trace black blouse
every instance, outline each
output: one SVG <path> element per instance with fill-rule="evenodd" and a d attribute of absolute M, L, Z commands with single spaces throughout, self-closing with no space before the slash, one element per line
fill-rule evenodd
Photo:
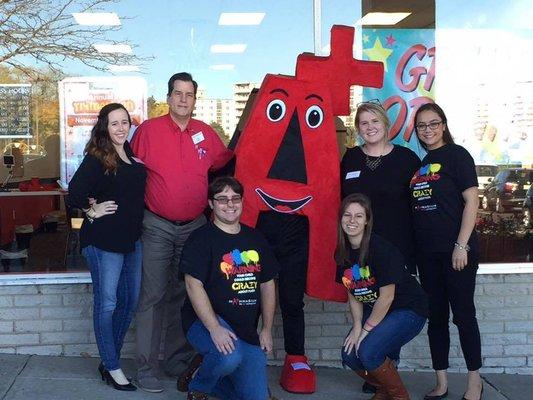
<path fill-rule="evenodd" d="M 414 152 L 403 146 L 394 145 L 393 150 L 382 158 L 381 163 L 376 169 L 372 170 L 366 166 L 366 156 L 360 147 L 348 149 L 341 163 L 341 179 L 342 197 L 355 193 L 362 193 L 368 196 L 371 201 L 374 220 L 373 231 L 380 235 L 392 243 L 402 252 L 411 273 L 416 273 L 414 238 L 409 185 L 411 179 L 416 170 L 420 167 L 420 160 Z"/>
<path fill-rule="evenodd" d="M 124 147 L 131 165 L 119 159 L 118 167 L 116 173 L 105 173 L 102 163 L 94 156 L 87 154 L 70 182 L 68 201 L 69 206 L 84 209 L 89 207 L 88 197 L 96 198 L 98 203 L 111 200 L 115 201 L 118 206 L 117 212 L 94 219 L 92 223 L 85 217 L 80 233 L 81 248 L 92 245 L 102 250 L 121 253 L 128 253 L 134 250 L 134 245 L 141 235 L 142 221 L 144 210 L 144 193 L 146 178 L 146 170 L 144 164 L 133 156 L 133 153 L 127 142 Z"/>

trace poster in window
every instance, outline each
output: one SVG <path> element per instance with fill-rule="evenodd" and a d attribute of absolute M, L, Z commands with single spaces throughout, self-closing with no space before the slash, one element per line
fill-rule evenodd
<path fill-rule="evenodd" d="M 137 127 L 147 118 L 147 85 L 145 79 L 140 77 L 77 77 L 64 79 L 59 83 L 60 103 L 61 171 L 60 170 L 61 184 L 66 188 L 70 180 L 83 159 L 85 146 L 90 137 L 92 127 L 95 125 L 99 111 L 104 105 L 114 102 L 123 104 L 130 114 L 132 121 L 132 126 L 129 139 Z"/>

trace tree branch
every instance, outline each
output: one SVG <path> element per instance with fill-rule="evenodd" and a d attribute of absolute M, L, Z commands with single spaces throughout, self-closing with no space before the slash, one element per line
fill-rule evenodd
<path fill-rule="evenodd" d="M 128 41 L 112 39 L 113 35 L 120 31 L 120 26 L 84 26 L 76 24 L 71 13 L 78 12 L 102 12 L 105 6 L 118 2 L 118 0 L 20 0 L 0 1 L 0 23 L 2 27 L 0 31 L 0 62 L 9 65 L 34 78 L 39 69 L 27 66 L 27 58 L 24 63 L 21 58 L 30 57 L 39 63 L 43 63 L 44 67 L 56 72 L 62 71 L 65 61 L 78 61 L 85 65 L 100 71 L 107 71 L 109 65 L 135 64 L 142 68 L 143 64 L 154 58 L 136 54 L 108 53 L 100 53 L 95 50 L 94 44 L 128 44 L 134 49 L 138 47 Z"/>

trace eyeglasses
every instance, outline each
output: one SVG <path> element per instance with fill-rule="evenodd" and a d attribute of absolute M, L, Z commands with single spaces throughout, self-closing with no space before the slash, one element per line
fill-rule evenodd
<path fill-rule="evenodd" d="M 382 109 L 383 107 L 379 99 L 375 98 L 376 99 L 372 99 L 361 102 L 356 104 L 356 108 L 357 108 L 362 105 L 368 104 L 372 104 L 380 106 Z"/>
<path fill-rule="evenodd" d="M 242 203 L 242 197 L 240 196 L 234 196 L 230 198 L 228 197 L 223 197 L 213 198 L 213 200 L 218 202 L 221 204 L 228 205 L 231 200 L 232 204 L 238 204 Z"/>
<path fill-rule="evenodd" d="M 422 123 L 416 125 L 416 130 L 419 131 L 426 131 L 429 126 L 429 129 L 433 131 L 437 129 L 443 122 L 444 121 L 433 121 L 428 124 Z"/>

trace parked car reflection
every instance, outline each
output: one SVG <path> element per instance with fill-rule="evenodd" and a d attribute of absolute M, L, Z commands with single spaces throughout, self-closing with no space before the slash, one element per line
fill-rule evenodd
<path fill-rule="evenodd" d="M 478 185 L 480 196 L 481 197 L 486 186 L 491 182 L 498 172 L 498 166 L 494 165 L 480 164 L 475 166 L 478 179 Z"/>
<path fill-rule="evenodd" d="M 533 188 L 531 185 L 527 191 L 526 196 L 526 197 L 523 204 L 523 209 L 522 213 L 523 219 L 522 218 L 523 224 L 526 229 L 533 228 L 531 217 L 533 206 Z"/>
<path fill-rule="evenodd" d="M 533 178 L 533 169 L 519 168 L 504 168 L 487 185 L 484 189 L 481 205 L 484 210 L 493 210 L 499 213 L 508 212 L 522 212 L 524 203 L 526 196 L 526 192 L 530 189 Z"/>

